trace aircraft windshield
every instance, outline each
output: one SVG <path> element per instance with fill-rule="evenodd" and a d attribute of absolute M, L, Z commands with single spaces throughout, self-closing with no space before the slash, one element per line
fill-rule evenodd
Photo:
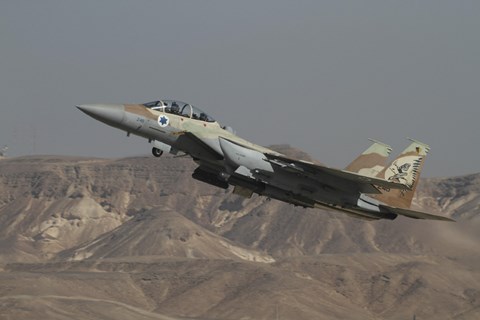
<path fill-rule="evenodd" d="M 187 103 L 176 100 L 158 100 L 143 104 L 145 107 L 170 113 L 202 121 L 211 122 L 215 122 L 215 120 L 207 114 L 201 110 Z"/>

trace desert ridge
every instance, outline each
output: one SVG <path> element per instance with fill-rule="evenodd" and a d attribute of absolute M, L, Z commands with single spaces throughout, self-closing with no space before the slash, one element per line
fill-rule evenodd
<path fill-rule="evenodd" d="M 54 156 L 31 156 L 0 160 L 0 293 L 0 314 L 25 320 L 35 314 L 49 315 L 55 319 L 100 317 L 122 319 L 132 318 L 159 319 L 163 317 L 205 319 L 270 319 L 274 318 L 319 319 L 343 318 L 348 319 L 399 319 L 412 318 L 433 319 L 440 314 L 468 319 L 477 317 L 480 289 L 479 228 L 480 176 L 476 174 L 461 177 L 422 179 L 414 201 L 417 208 L 440 211 L 444 215 L 458 219 L 457 224 L 399 218 L 393 221 L 363 221 L 338 213 L 302 208 L 256 196 L 246 199 L 191 179 L 195 164 L 187 158 L 165 157 L 159 160 L 148 157 L 106 159 Z M 22 306 L 23 313 L 17 313 L 10 305 Z M 282 145 L 282 152 L 300 152 Z"/>

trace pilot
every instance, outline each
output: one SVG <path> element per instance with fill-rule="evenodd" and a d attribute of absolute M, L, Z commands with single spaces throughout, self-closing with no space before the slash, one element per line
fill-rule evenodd
<path fill-rule="evenodd" d="M 203 121 L 207 121 L 207 117 L 208 118 L 206 114 L 202 112 L 201 114 L 200 112 L 200 116 L 199 119 Z"/>
<path fill-rule="evenodd" d="M 173 103 L 172 101 L 171 112 L 171 113 L 175 114 L 179 114 L 180 111 L 179 108 L 178 104 L 174 101 Z"/>

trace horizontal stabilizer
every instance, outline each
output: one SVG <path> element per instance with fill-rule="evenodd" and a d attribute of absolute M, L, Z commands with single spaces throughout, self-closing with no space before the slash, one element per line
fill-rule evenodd
<path fill-rule="evenodd" d="M 385 209 L 393 213 L 411 218 L 418 219 L 437 220 L 455 222 L 455 220 L 442 216 L 435 215 L 423 212 L 411 210 L 409 209 L 398 208 L 387 206 L 382 206 L 384 205 L 380 206 L 381 209 Z"/>

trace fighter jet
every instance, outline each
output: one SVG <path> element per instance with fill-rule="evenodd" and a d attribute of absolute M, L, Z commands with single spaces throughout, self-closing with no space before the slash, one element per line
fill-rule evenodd
<path fill-rule="evenodd" d="M 392 148 L 377 141 L 343 170 L 299 159 L 294 159 L 270 149 L 250 142 L 237 136 L 230 127 L 222 126 L 205 112 L 190 104 L 176 100 L 158 100 L 141 104 L 100 104 L 78 105 L 77 108 L 97 120 L 131 134 L 146 138 L 152 144 L 152 154 L 159 158 L 165 151 L 172 154 L 190 156 L 198 165 L 191 176 L 195 179 L 225 189 L 233 185 L 233 193 L 249 198 L 256 194 L 286 202 L 298 206 L 313 208 L 323 208 L 343 212 L 355 217 L 370 220 L 387 219 L 394 220 L 399 214 L 410 218 L 454 221 L 446 217 L 412 210 L 410 206 L 429 147 L 425 144 L 414 140 L 393 162 L 385 166 L 385 162 Z"/>

